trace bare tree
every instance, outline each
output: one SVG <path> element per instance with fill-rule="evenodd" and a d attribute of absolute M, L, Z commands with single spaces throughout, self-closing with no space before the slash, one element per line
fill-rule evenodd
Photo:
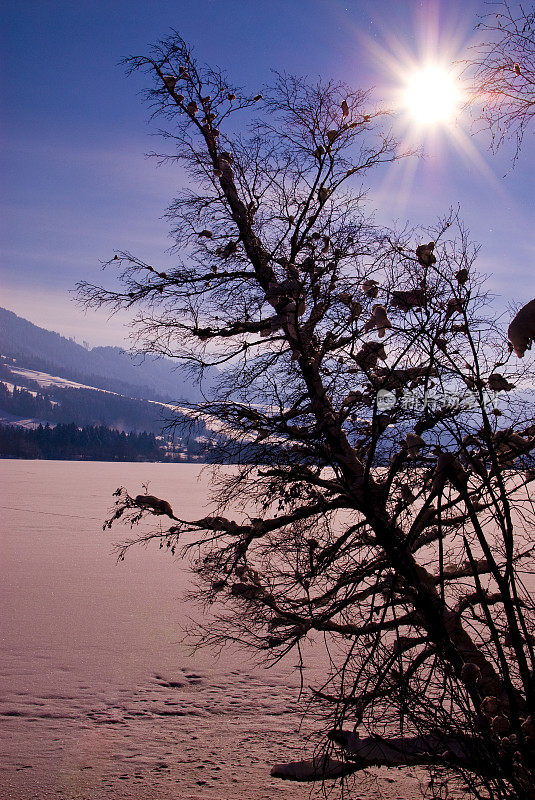
<path fill-rule="evenodd" d="M 474 263 L 477 254 L 455 213 L 425 233 L 379 229 L 367 215 L 359 179 L 369 168 L 398 158 L 397 143 L 380 132 L 381 110 L 368 109 L 368 94 L 334 83 L 312 85 L 281 74 L 262 95 L 249 95 L 231 85 L 222 73 L 200 66 L 178 34 L 171 36 L 147 56 L 128 59 L 131 70 L 146 70 L 154 83 L 148 94 L 154 114 L 173 124 L 163 135 L 177 150 L 166 157 L 186 164 L 192 183 L 169 207 L 177 266 L 166 273 L 122 251 L 109 262 L 120 267 L 121 288 L 113 291 L 82 283 L 79 296 L 90 306 L 140 307 L 137 329 L 143 348 L 187 361 L 199 370 L 218 364 L 222 375 L 217 396 L 196 408 L 197 416 L 219 420 L 222 464 L 231 456 L 240 466 L 216 471 L 215 512 L 200 520 L 180 520 L 164 502 L 118 490 L 114 517 L 134 524 L 156 512 L 161 524 L 122 543 L 121 558 L 132 544 L 152 540 L 195 557 L 199 599 L 213 604 L 213 619 L 199 637 L 205 645 L 239 642 L 274 662 L 320 631 L 333 666 L 323 683 L 309 691 L 324 736 L 311 761 L 277 766 L 272 774 L 305 781 L 339 776 L 373 765 L 424 764 L 462 783 L 468 797 L 534 798 L 534 607 L 522 578 L 532 565 L 534 513 L 529 486 L 535 475 L 524 463 L 535 444 L 532 407 L 514 387 L 532 376 L 528 361 L 519 361 L 535 332 L 533 313 L 524 309 L 514 327 L 515 355 L 495 322 Z M 499 390 L 501 408 L 491 407 Z M 250 120 L 253 106 L 262 118 Z"/>
<path fill-rule="evenodd" d="M 466 72 L 471 81 L 469 88 L 469 104 L 474 110 L 477 123 L 491 133 L 491 148 L 496 151 L 507 139 L 516 141 L 515 161 L 518 156 L 525 132 L 535 116 L 535 10 L 533 5 L 513 4 L 506 1 L 488 4 L 494 7 L 492 13 L 487 14 L 477 26 L 485 40 L 471 48 L 471 57 L 466 62 Z"/>

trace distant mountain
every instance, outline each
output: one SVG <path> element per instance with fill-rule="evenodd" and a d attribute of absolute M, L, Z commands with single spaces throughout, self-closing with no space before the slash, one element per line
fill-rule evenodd
<path fill-rule="evenodd" d="M 146 399 L 197 402 L 202 399 L 200 391 L 186 371 L 170 360 L 153 356 L 133 356 L 119 347 L 97 347 L 88 349 L 65 337 L 37 326 L 6 309 L 0 307 L 0 353 L 15 359 L 20 366 L 49 373 L 95 387 L 134 397 L 142 397 Z M 203 387 L 209 390 L 210 378 Z"/>

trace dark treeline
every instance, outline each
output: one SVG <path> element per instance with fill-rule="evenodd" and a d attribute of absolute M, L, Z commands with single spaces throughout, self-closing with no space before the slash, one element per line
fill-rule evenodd
<path fill-rule="evenodd" d="M 25 388 L 14 386 L 13 392 L 0 380 L 0 410 L 16 417 L 41 421 L 49 449 L 41 454 L 34 437 L 27 438 L 23 435 L 34 431 L 25 431 L 17 438 L 12 427 L 4 428 L 5 433 L 0 443 L 0 456 L 14 456 L 30 458 L 83 458 L 105 460 L 132 460 L 119 452 L 116 459 L 113 449 L 97 449 L 97 456 L 90 450 L 83 449 L 78 456 L 71 454 L 63 455 L 62 431 L 81 427 L 85 430 L 107 430 L 115 436 L 119 430 L 150 434 L 153 439 L 163 433 L 169 441 L 167 448 L 160 447 L 159 452 L 150 456 L 148 460 L 161 461 L 168 460 L 221 461 L 225 463 L 288 463 L 289 455 L 287 451 L 272 444 L 267 448 L 248 442 L 241 442 L 209 431 L 201 420 L 192 420 L 154 403 L 91 389 L 51 387 L 47 392 L 40 391 L 41 387 L 34 381 L 24 378 Z M 166 418 L 174 420 L 173 430 L 166 435 Z M 146 457 L 145 451 L 133 453 L 133 461 L 139 456 Z M 0 377 L 13 380 L 14 376 L 4 375 L 0 364 Z M 182 458 L 176 457 L 176 447 L 182 450 Z M 59 431 L 55 436 L 50 436 L 46 431 Z"/>
<path fill-rule="evenodd" d="M 165 451 L 158 443 L 153 435 L 148 433 L 124 433 L 101 426 L 88 426 L 80 428 L 72 424 L 59 424 L 54 427 L 40 425 L 35 429 L 30 430 L 15 426 L 0 426 L 0 453 L 6 457 L 29 458 L 38 459 L 128 461 L 164 461 Z"/>
<path fill-rule="evenodd" d="M 0 383 L 0 409 L 16 416 L 57 423 L 68 423 L 73 422 L 80 426 L 86 425 L 109 426 L 126 430 L 145 431 L 160 435 L 167 419 L 178 416 L 170 410 L 150 402 L 90 389 L 83 389 L 52 387 L 46 392 L 39 391 L 40 386 L 30 387 L 37 392 L 36 396 L 23 388 L 15 387 L 12 393 L 4 383 Z M 196 422 L 190 433 L 196 436 L 204 435 L 206 426 L 201 422 Z"/>

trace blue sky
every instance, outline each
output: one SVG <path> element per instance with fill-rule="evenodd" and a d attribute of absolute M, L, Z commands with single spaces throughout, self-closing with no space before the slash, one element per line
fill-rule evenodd
<path fill-rule="evenodd" d="M 38 324 L 92 344 L 121 343 L 126 335 L 122 319 L 108 320 L 104 313 L 84 314 L 72 301 L 70 292 L 78 279 L 101 281 L 100 264 L 118 249 L 128 249 L 162 266 L 170 266 L 168 227 L 162 216 L 183 178 L 177 167 L 160 168 L 144 154 L 158 147 L 141 98 L 142 76 L 126 77 L 119 60 L 128 55 L 146 53 L 150 45 L 176 27 L 195 47 L 199 59 L 225 68 L 239 83 L 255 91 L 270 78 L 271 67 L 302 75 L 330 77 L 364 88 L 374 85 L 377 99 L 394 97 L 400 86 L 400 68 L 394 66 L 410 56 L 415 62 L 431 51 L 446 60 L 465 57 L 478 16 L 489 8 L 478 0 L 432 2 L 364 0 L 270 0 L 120 1 L 6 0 L 0 17 L 2 41 L 2 213 L 1 304 Z M 428 157 L 411 165 L 399 164 L 370 174 L 370 208 L 375 208 L 381 222 L 431 225 L 437 216 L 460 204 L 463 219 L 481 248 L 479 270 L 489 273 L 489 288 L 500 295 L 496 309 L 532 298 L 535 218 L 532 187 L 535 163 L 533 134 L 528 134 L 517 166 L 510 172 L 511 147 L 492 155 L 483 134 L 471 137 L 472 152 L 467 155 L 444 133 L 423 143 Z M 410 178 L 405 199 L 397 190 Z"/>

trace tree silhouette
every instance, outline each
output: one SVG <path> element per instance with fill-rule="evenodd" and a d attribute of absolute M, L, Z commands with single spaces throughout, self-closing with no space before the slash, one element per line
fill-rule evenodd
<path fill-rule="evenodd" d="M 320 716 L 324 743 L 309 761 L 275 767 L 272 774 L 304 781 L 339 776 L 375 764 L 424 764 L 461 782 L 468 797 L 534 798 L 533 604 L 521 578 L 531 562 L 533 514 L 528 459 L 535 442 L 531 405 L 514 386 L 532 375 L 528 359 L 519 362 L 494 319 L 474 263 L 477 253 L 455 213 L 424 233 L 381 229 L 366 213 L 360 178 L 370 168 L 399 158 L 396 141 L 379 131 L 384 114 L 368 107 L 368 94 L 334 83 L 314 84 L 281 74 L 261 95 L 250 95 L 234 87 L 221 72 L 200 66 L 176 33 L 156 47 L 150 56 L 128 59 L 130 70 L 145 70 L 153 81 L 148 96 L 154 114 L 173 125 L 164 135 L 177 152 L 160 158 L 183 162 L 192 180 L 169 208 L 178 265 L 166 273 L 122 251 L 109 262 L 120 267 L 120 291 L 82 283 L 79 296 L 90 306 L 139 306 L 138 331 L 146 349 L 184 360 L 202 372 L 211 363 L 224 368 L 216 397 L 198 406 L 198 416 L 216 418 L 243 466 L 218 470 L 215 512 L 198 521 L 173 520 L 168 528 L 145 531 L 123 543 L 120 557 L 135 543 L 153 540 L 195 555 L 199 599 L 212 603 L 213 617 L 200 635 L 201 644 L 241 643 L 274 662 L 299 645 L 320 631 L 332 664 L 323 684 L 310 689 L 311 706 Z M 135 523 L 151 514 L 139 498 L 120 489 L 113 518 Z"/>
<path fill-rule="evenodd" d="M 500 2 L 494 4 L 493 12 L 486 15 L 477 27 L 482 33 L 485 40 L 471 48 L 471 54 L 465 70 L 471 81 L 469 105 L 473 108 L 478 123 L 491 134 L 491 148 L 496 151 L 507 139 L 516 141 L 515 162 L 519 154 L 525 132 L 535 116 L 535 8 L 531 5 Z"/>

